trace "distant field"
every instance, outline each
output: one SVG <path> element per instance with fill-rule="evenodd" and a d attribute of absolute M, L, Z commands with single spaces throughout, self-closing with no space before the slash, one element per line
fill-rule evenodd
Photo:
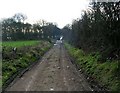
<path fill-rule="evenodd" d="M 40 42 L 41 41 L 4 41 L 6 42 L 2 42 L 2 46 L 14 47 L 18 47 L 27 46 L 34 45 Z"/>

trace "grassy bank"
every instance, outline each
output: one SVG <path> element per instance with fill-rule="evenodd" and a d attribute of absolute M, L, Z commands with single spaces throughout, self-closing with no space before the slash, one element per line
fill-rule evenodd
<path fill-rule="evenodd" d="M 13 76 L 18 74 L 26 68 L 41 58 L 46 51 L 49 51 L 47 50 L 51 47 L 51 43 L 50 43 L 46 41 L 39 41 L 41 42 L 35 41 L 25 41 L 19 42 L 20 41 L 16 42 L 10 42 L 10 47 L 7 41 L 7 43 L 2 43 L 6 46 L 4 47 L 3 48 L 3 53 L 2 51 L 3 56 L 2 61 L 2 85 L 3 87 L 7 86 L 8 83 L 7 83 L 11 78 Z M 17 47 L 17 50 L 15 51 L 13 51 L 14 46 L 15 47 Z M 11 43 L 15 44 L 11 46 Z"/>
<path fill-rule="evenodd" d="M 67 49 L 69 53 L 75 60 L 76 64 L 80 64 L 79 65 L 85 73 L 88 73 L 86 74 L 92 77 L 92 78 L 100 84 L 108 88 L 109 90 L 114 91 L 119 91 L 120 89 L 120 81 L 118 80 L 119 76 L 118 77 L 119 73 L 118 64 L 118 60 L 116 60 L 112 61 L 108 60 L 105 62 L 99 62 L 99 59 L 101 55 L 98 52 L 94 53 L 85 54 L 85 52 L 83 50 L 75 48 L 72 46 L 68 44 L 65 44 L 65 46 Z"/>

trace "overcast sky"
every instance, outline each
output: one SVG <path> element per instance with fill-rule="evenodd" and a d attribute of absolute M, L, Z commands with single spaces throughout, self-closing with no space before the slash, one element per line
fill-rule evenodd
<path fill-rule="evenodd" d="M 57 26 L 61 28 L 64 26 L 69 23 L 71 23 L 73 19 L 80 18 L 82 10 L 86 9 L 88 6 L 89 0 L 0 0 L 0 19 L 3 18 L 11 17 L 16 13 L 22 13 L 26 15 L 27 15 L 28 18 L 27 21 L 31 22 L 41 19 L 43 19 L 49 22 L 55 22 L 59 25 Z"/>

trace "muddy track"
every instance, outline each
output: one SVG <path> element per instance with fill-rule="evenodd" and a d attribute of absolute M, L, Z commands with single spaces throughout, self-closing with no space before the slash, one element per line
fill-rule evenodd
<path fill-rule="evenodd" d="M 76 69 L 75 65 L 72 64 L 67 53 L 65 49 L 62 45 L 59 44 L 52 47 L 43 57 L 40 62 L 25 73 L 21 77 L 17 78 L 17 80 L 12 82 L 8 87 L 6 90 L 7 91 L 92 91 L 92 90 L 87 81 L 81 73 Z"/>

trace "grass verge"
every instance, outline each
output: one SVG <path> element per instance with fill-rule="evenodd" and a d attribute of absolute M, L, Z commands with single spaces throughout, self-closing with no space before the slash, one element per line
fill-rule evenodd
<path fill-rule="evenodd" d="M 2 52 L 3 56 L 2 65 L 2 85 L 3 89 L 9 84 L 6 82 L 10 81 L 11 77 L 16 75 L 18 74 L 26 68 L 41 58 L 46 51 L 49 51 L 47 50 L 51 47 L 51 43 L 50 43 L 46 41 L 40 41 L 40 42 L 34 45 L 34 44 L 31 46 L 18 47 L 16 52 L 15 53 L 12 49 L 14 48 L 12 47 L 7 47 L 3 48 L 4 51 Z M 16 47 L 15 45 L 14 47 Z"/>
<path fill-rule="evenodd" d="M 86 54 L 85 53 L 83 50 L 79 49 L 76 48 L 68 44 L 65 44 L 65 46 L 67 49 L 71 57 L 72 56 L 75 60 L 76 64 L 78 64 L 86 74 L 92 77 L 92 78 L 100 84 L 108 88 L 109 90 L 114 91 L 119 91 L 120 89 L 119 73 L 119 70 L 118 65 L 119 61 L 117 60 L 112 60 L 114 61 L 107 60 L 107 61 L 102 63 L 98 61 L 100 60 L 97 59 L 99 59 L 101 55 L 97 52 Z"/>

